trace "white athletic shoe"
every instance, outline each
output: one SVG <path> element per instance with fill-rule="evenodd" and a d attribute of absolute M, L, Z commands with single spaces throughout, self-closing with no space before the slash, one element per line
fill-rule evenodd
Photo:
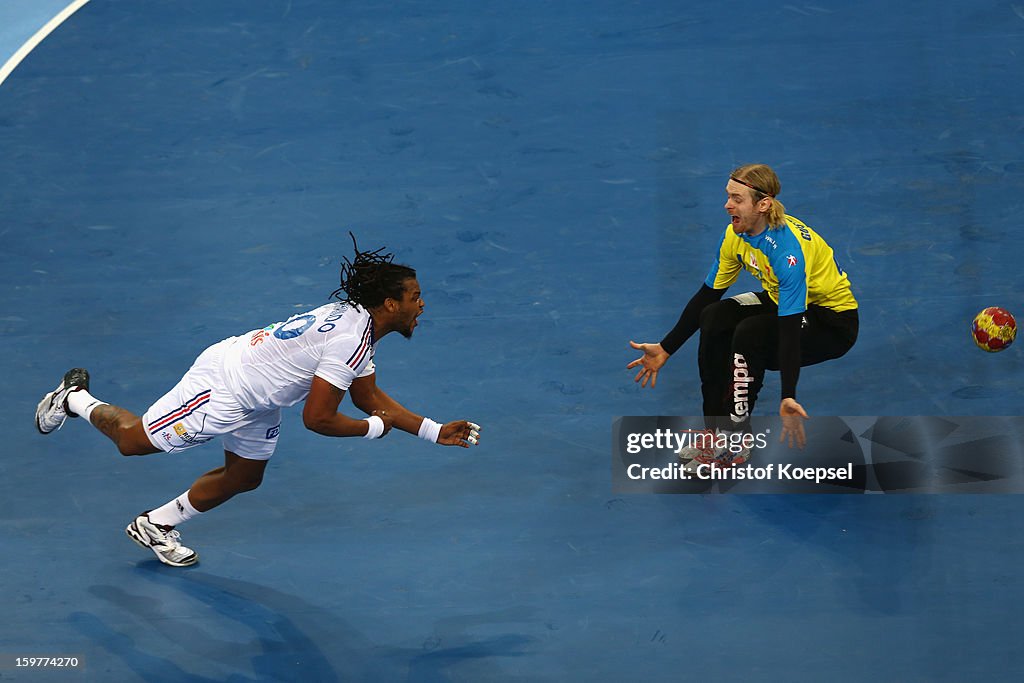
<path fill-rule="evenodd" d="M 36 425 L 39 432 L 43 434 L 48 434 L 62 426 L 67 417 L 78 417 L 69 411 L 66 403 L 68 395 L 73 392 L 82 389 L 89 390 L 89 373 L 83 368 L 74 368 L 66 372 L 61 382 L 53 391 L 46 394 L 36 407 Z"/>
<path fill-rule="evenodd" d="M 742 446 L 740 451 L 736 452 L 725 448 L 717 456 L 725 466 L 738 466 L 746 463 L 752 458 L 752 451 L 750 447 Z"/>
<path fill-rule="evenodd" d="M 198 560 L 198 555 L 191 549 L 181 545 L 179 532 L 170 527 L 155 524 L 148 518 L 148 511 L 139 515 L 126 529 L 127 535 L 141 547 L 152 550 L 160 561 L 168 565 L 181 567 L 195 564 Z"/>
<path fill-rule="evenodd" d="M 716 434 L 714 430 L 706 429 L 705 430 L 697 431 L 691 433 L 690 445 L 683 446 L 677 452 L 677 456 L 684 464 L 689 462 L 698 456 L 713 456 L 715 453 L 715 440 Z"/>
<path fill-rule="evenodd" d="M 752 456 L 752 450 L 744 445 L 739 452 L 731 451 L 727 445 L 708 453 L 704 452 L 695 456 L 682 467 L 684 471 L 691 474 L 696 474 L 701 464 L 716 468 L 728 468 L 737 466 L 747 463 Z"/>

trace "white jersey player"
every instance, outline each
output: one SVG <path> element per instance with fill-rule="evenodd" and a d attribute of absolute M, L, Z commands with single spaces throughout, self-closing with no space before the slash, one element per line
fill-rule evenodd
<path fill-rule="evenodd" d="M 136 543 L 152 550 L 161 561 L 174 567 L 195 564 L 198 554 L 182 545 L 175 526 L 228 500 L 236 494 L 257 488 L 280 435 L 281 409 L 303 402 L 303 422 L 308 429 L 327 436 L 381 438 L 394 427 L 435 443 L 465 447 L 479 443 L 479 426 L 464 420 L 440 424 L 409 411 L 376 385 L 373 358 L 377 341 L 394 330 L 410 338 L 425 307 L 414 269 L 393 263 L 391 254 L 356 251 L 355 259 L 342 264 L 341 287 L 333 294 L 340 300 L 243 335 L 222 340 L 204 351 L 176 385 L 140 416 L 93 398 L 88 391 L 89 374 L 79 367 L 68 371 L 56 389 L 44 396 L 35 413 L 38 431 L 47 435 L 60 427 L 67 417 L 83 417 L 112 440 L 124 456 L 185 450 L 221 436 L 225 452 L 225 465 L 202 475 L 187 491 L 162 506 L 138 515 L 125 531 Z M 337 410 L 345 393 L 351 393 L 352 403 L 369 417 L 355 420 Z"/>
<path fill-rule="evenodd" d="M 372 316 L 359 306 L 339 302 L 325 305 L 314 310 L 245 334 L 218 342 L 205 350 L 178 384 L 152 406 L 141 418 L 153 446 L 165 451 L 183 450 L 223 435 L 224 449 L 251 459 L 268 459 L 274 452 L 281 422 L 281 409 L 306 400 L 315 376 L 346 392 L 356 378 L 373 375 L 374 329 Z"/>

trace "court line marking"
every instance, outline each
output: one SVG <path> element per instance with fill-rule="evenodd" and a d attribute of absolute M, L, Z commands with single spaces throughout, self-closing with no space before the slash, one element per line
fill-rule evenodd
<path fill-rule="evenodd" d="M 0 86 L 4 83 L 6 79 L 28 54 L 52 32 L 79 9 L 90 1 L 88 0 L 75 0 L 52 18 L 19 48 L 0 69 Z"/>

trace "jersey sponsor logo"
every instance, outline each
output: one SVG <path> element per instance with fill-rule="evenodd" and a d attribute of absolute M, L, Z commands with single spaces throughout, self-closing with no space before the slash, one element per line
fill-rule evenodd
<path fill-rule="evenodd" d="M 180 422 L 174 424 L 172 428 L 176 435 L 183 443 L 194 444 L 202 444 L 212 439 L 214 437 L 202 437 L 196 434 L 189 433 L 184 425 Z M 170 438 L 167 442 L 171 443 Z"/>
<path fill-rule="evenodd" d="M 748 373 L 748 365 L 743 355 L 738 353 L 734 353 L 733 364 L 733 417 L 741 419 L 745 418 L 749 412 L 749 384 L 754 378 Z"/>
<path fill-rule="evenodd" d="M 276 439 L 279 435 L 280 429 L 280 425 L 278 425 L 268 429 L 266 433 L 266 440 Z"/>
<path fill-rule="evenodd" d="M 169 431 L 165 430 L 160 433 L 161 438 L 169 445 L 172 450 L 203 444 L 215 438 L 211 436 L 202 437 L 186 432 L 179 435 L 173 434 Z"/>
<path fill-rule="evenodd" d="M 312 313 L 293 317 L 272 332 L 276 338 L 283 340 L 287 340 L 295 338 L 303 334 L 316 321 L 316 317 Z"/>
<path fill-rule="evenodd" d="M 760 264 L 756 252 L 749 252 L 745 264 L 741 259 L 741 263 L 748 272 L 760 281 L 767 288 L 773 286 L 772 278 L 774 277 L 769 264 Z"/>
<path fill-rule="evenodd" d="M 772 245 L 773 250 L 774 248 L 775 250 L 778 246 L 776 242 L 769 234 L 765 233 L 764 237 L 765 241 Z"/>
<path fill-rule="evenodd" d="M 792 267 L 797 265 L 798 261 L 797 257 L 792 254 L 786 256 L 786 260 L 788 267 Z"/>
<path fill-rule="evenodd" d="M 799 231 L 802 238 L 807 241 L 811 241 L 812 239 L 809 229 L 801 224 L 796 226 Z"/>

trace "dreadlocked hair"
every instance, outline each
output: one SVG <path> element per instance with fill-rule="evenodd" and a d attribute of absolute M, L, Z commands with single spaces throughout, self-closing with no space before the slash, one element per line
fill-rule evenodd
<path fill-rule="evenodd" d="M 349 232 L 352 239 L 355 255 L 351 261 L 345 256 L 340 268 L 340 287 L 332 293 L 331 298 L 335 298 L 345 303 L 358 305 L 365 309 L 371 309 L 382 305 L 388 297 L 400 301 L 405 293 L 405 281 L 416 277 L 416 271 L 408 266 L 393 263 L 394 254 L 384 252 L 386 247 L 381 247 L 373 251 L 361 252 L 358 248 L 355 236 Z"/>

